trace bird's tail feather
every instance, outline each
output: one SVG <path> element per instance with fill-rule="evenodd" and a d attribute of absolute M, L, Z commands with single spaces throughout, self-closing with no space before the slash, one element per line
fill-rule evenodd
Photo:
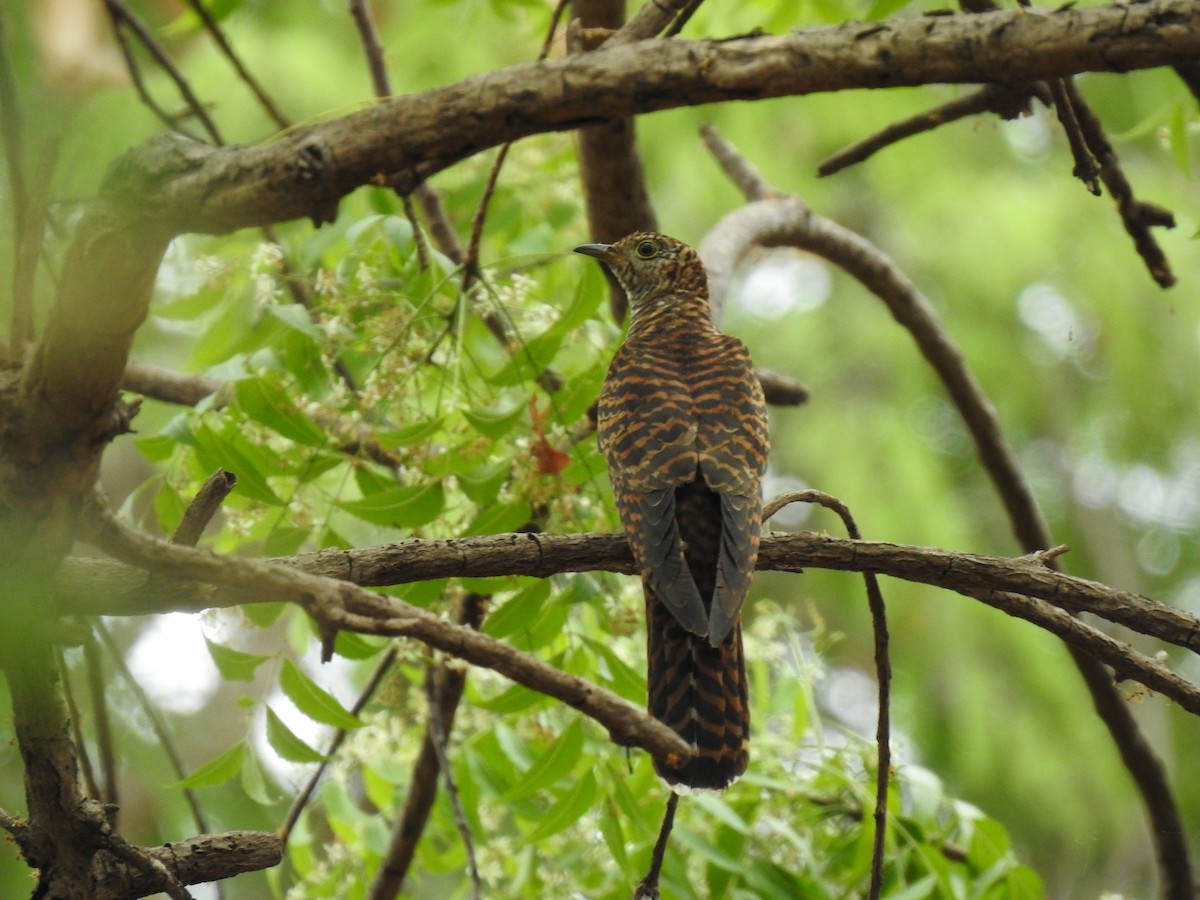
<path fill-rule="evenodd" d="M 677 768 L 655 762 L 656 770 L 668 783 L 677 788 L 724 790 L 745 772 L 749 757 L 749 709 L 740 620 L 726 639 L 715 648 L 705 638 L 686 631 L 649 589 L 646 593 L 648 632 L 648 705 L 650 714 L 680 735 L 694 749 L 694 755 Z"/>

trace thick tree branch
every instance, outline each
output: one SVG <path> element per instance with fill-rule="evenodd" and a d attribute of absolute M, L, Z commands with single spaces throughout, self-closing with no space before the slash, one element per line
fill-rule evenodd
<path fill-rule="evenodd" d="M 1162 666 L 1120 644 L 1122 650 L 1095 638 L 1100 633 L 1079 622 L 1079 631 L 1062 627 L 1058 612 L 1086 612 L 1200 654 L 1200 619 L 1176 607 L 1047 568 L 1045 554 L 1007 558 L 880 542 L 855 541 L 812 533 L 767 535 L 762 542 L 758 565 L 759 570 L 797 572 L 810 568 L 872 572 L 953 591 L 1028 620 L 1065 638 L 1084 634 L 1075 643 L 1102 650 L 1101 657 L 1123 673 L 1177 699 L 1183 706 L 1196 705 L 1187 693 L 1195 688 L 1169 685 Z M 347 581 L 362 586 L 383 586 L 450 577 L 490 577 L 513 574 L 543 577 L 561 573 L 598 570 L 633 573 L 633 561 L 622 535 L 578 534 L 574 535 L 510 534 L 442 541 L 411 540 L 355 550 L 327 550 L 272 561 L 306 573 Z M 139 595 L 137 586 L 147 581 L 145 574 L 118 563 L 68 559 L 60 585 L 61 614 L 126 615 L 217 607 L 279 598 L 263 589 L 229 590 L 177 580 L 186 576 L 183 570 L 155 577 L 162 590 L 150 596 Z M 95 585 L 122 580 L 131 586 L 125 595 L 95 589 Z M 240 588 L 245 585 L 226 575 L 218 583 Z M 205 553 L 215 567 L 226 560 Z M 372 601 L 388 602 L 371 593 Z M 1130 668 L 1140 666 L 1140 676 Z"/>
<path fill-rule="evenodd" d="M 144 144 L 125 159 L 108 189 L 132 190 L 144 199 L 138 213 L 174 233 L 189 231 L 217 233 L 304 216 L 320 221 L 331 219 L 341 196 L 364 184 L 385 182 L 389 174 L 425 164 L 424 174 L 492 146 L 525 136 L 681 106 L 852 89 L 969 82 L 1025 83 L 1087 71 L 1119 71 L 1191 62 L 1200 54 L 1200 7 L 1188 0 L 1157 0 L 1126 6 L 932 17 L 804 29 L 782 36 L 756 36 L 723 41 L 656 40 L 507 68 L 423 93 L 399 97 L 333 121 L 294 130 L 271 143 L 239 148 L 215 148 L 169 136 Z"/>

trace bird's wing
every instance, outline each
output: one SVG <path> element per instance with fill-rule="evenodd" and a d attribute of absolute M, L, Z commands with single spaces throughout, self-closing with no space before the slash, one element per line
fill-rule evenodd
<path fill-rule="evenodd" d="M 684 628 L 700 637 L 708 634 L 708 613 L 686 561 L 676 516 L 676 488 L 697 478 L 696 425 L 691 394 L 674 373 L 674 365 L 622 348 L 614 359 L 601 394 L 598 412 L 599 444 L 607 463 L 620 516 L 637 564 L 649 588 L 661 599 Z"/>
<path fill-rule="evenodd" d="M 720 496 L 722 531 L 708 637 L 714 646 L 728 636 L 739 616 L 756 563 L 761 525 L 762 481 L 766 469 L 769 441 L 766 407 L 760 384 L 745 346 L 736 338 L 720 334 L 703 362 L 703 374 L 696 387 L 696 406 L 699 422 L 697 442 L 700 469 L 707 486 Z"/>

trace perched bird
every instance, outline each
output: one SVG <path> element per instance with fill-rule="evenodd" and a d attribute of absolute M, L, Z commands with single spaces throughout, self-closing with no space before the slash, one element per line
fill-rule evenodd
<path fill-rule="evenodd" d="M 626 339 L 611 363 L 598 404 L 599 445 L 607 463 L 620 517 L 644 584 L 648 625 L 648 712 L 691 744 L 695 755 L 676 768 L 656 763 L 657 772 L 677 791 L 726 788 L 744 772 L 748 762 L 749 714 L 741 629 L 741 611 L 755 567 L 761 523 L 763 478 L 768 454 L 768 425 L 763 393 L 746 348 L 738 338 L 720 333 L 712 322 L 706 272 L 696 252 L 674 238 L 640 231 L 611 244 L 585 244 L 574 249 L 602 261 L 626 290 L 632 316 Z"/>

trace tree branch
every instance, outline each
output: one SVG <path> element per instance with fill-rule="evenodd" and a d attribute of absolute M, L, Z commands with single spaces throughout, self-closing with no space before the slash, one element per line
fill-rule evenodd
<path fill-rule="evenodd" d="M 327 637 L 342 629 L 368 634 L 411 637 L 469 662 L 492 669 L 510 679 L 566 703 L 602 724 L 618 746 L 640 746 L 659 758 L 676 763 L 690 752 L 686 744 L 672 731 L 612 693 L 575 676 L 566 675 L 539 660 L 493 638 L 446 621 L 430 612 L 367 590 L 354 584 L 304 572 L 278 563 L 230 557 L 178 546 L 142 535 L 119 522 L 101 503 L 93 501 L 87 512 L 93 533 L 87 539 L 117 558 L 151 571 L 251 591 L 260 598 L 294 602 L 309 611 Z"/>
<path fill-rule="evenodd" d="M 1007 558 L 880 542 L 847 540 L 813 533 L 767 535 L 762 540 L 757 569 L 798 573 L 810 568 L 877 573 L 952 591 L 1018 615 L 1058 634 L 1060 630 L 1053 609 L 1088 613 L 1200 654 L 1200 618 L 1152 599 L 1047 568 L 1044 554 Z M 327 550 L 259 563 L 354 583 L 362 587 L 395 585 L 442 578 L 517 575 L 544 577 L 563 573 L 601 570 L 633 574 L 633 560 L 623 535 L 507 534 L 440 541 L 414 539 L 355 550 Z M 65 562 L 58 589 L 60 615 L 129 615 L 226 606 L 281 598 L 245 580 L 246 592 L 180 580 L 198 576 L 179 569 L 155 577 L 160 589 L 150 596 L 138 595 L 146 574 L 115 562 L 71 558 Z M 1162 680 L 1161 666 L 1138 654 L 1123 656 L 1104 650 L 1113 665 L 1126 671 L 1132 663 L 1143 667 L 1145 678 L 1129 674 L 1144 684 Z M 245 563 L 203 553 L 212 566 Z M 96 589 L 96 584 L 126 583 L 125 593 Z M 244 587 L 227 574 L 213 584 Z M 390 599 L 368 594 L 374 603 Z"/>
<path fill-rule="evenodd" d="M 126 189 L 142 181 L 140 215 L 174 232 L 218 233 L 305 216 L 320 222 L 333 218 L 338 200 L 351 190 L 426 163 L 423 175 L 484 149 L 531 134 L 568 129 L 645 112 L 713 102 L 754 99 L 850 89 L 967 82 L 1027 82 L 1085 71 L 1116 71 L 1192 62 L 1200 52 L 1200 8 L 1188 0 L 1156 0 L 1128 6 L 947 16 L 810 28 L 779 36 L 641 42 L 555 60 L 513 66 L 419 94 L 398 97 L 333 121 L 295 130 L 270 143 L 240 148 L 214 148 L 168 136 L 137 147 L 118 168 Z M 447 128 L 447 122 L 469 123 L 469 127 Z"/>

